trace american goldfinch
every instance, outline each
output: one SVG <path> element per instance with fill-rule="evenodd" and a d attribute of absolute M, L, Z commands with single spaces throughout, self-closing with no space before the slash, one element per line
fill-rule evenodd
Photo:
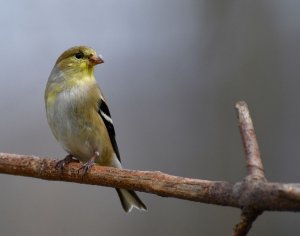
<path fill-rule="evenodd" d="M 56 164 L 63 171 L 63 167 L 74 159 L 84 163 L 82 167 L 85 175 L 94 163 L 105 166 L 109 166 L 118 168 L 122 168 L 120 160 L 120 156 L 115 137 L 115 131 L 108 106 L 94 76 L 94 66 L 104 62 L 101 56 L 97 55 L 95 50 L 85 46 L 76 46 L 67 50 L 60 55 L 55 64 L 48 79 L 45 91 L 45 103 L 48 122 L 53 134 L 58 141 L 69 154 L 62 160 Z M 122 189 L 116 189 L 123 208 L 126 212 L 130 212 L 134 207 L 140 210 L 146 210 L 146 207 L 134 191 Z"/>

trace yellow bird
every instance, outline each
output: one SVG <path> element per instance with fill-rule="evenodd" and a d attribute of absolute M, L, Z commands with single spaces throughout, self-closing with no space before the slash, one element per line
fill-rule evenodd
<path fill-rule="evenodd" d="M 77 46 L 69 49 L 62 53 L 56 62 L 49 77 L 45 91 L 45 103 L 48 122 L 53 134 L 58 141 L 69 154 L 62 160 L 57 163 L 57 167 L 63 170 L 64 166 L 73 160 L 76 159 L 83 163 L 82 169 L 85 175 L 94 163 L 105 166 L 109 166 L 118 168 L 122 168 L 120 160 L 120 156 L 115 136 L 115 132 L 109 109 L 99 86 L 98 86 L 94 76 L 94 69 L 95 65 L 103 63 L 102 57 L 97 55 L 96 51 L 86 46 Z M 122 189 L 116 189 L 124 210 L 129 213 L 134 207 L 140 210 L 146 210 L 146 207 L 134 191 Z"/>

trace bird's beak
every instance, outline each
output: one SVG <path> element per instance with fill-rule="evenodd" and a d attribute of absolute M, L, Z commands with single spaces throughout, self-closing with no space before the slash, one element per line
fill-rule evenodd
<path fill-rule="evenodd" d="M 101 55 L 97 56 L 98 55 L 92 55 L 89 59 L 90 62 L 95 65 L 104 63 L 103 59 Z"/>

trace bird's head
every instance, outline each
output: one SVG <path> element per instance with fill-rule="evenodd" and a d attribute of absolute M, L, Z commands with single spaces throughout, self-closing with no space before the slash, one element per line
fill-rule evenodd
<path fill-rule="evenodd" d="M 95 65 L 100 64 L 104 62 L 101 55 L 97 55 L 96 51 L 91 48 L 84 46 L 77 46 L 69 49 L 62 53 L 56 62 L 56 65 L 59 69 L 64 70 L 73 69 L 79 71 L 91 70 L 93 69 Z"/>

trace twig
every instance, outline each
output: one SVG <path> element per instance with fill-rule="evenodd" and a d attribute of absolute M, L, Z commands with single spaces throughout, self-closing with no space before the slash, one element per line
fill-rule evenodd
<path fill-rule="evenodd" d="M 264 170 L 262 162 L 259 148 L 252 120 L 250 116 L 247 104 L 243 101 L 239 101 L 236 105 L 237 114 L 239 123 L 240 131 L 244 146 L 244 148 L 246 155 L 246 163 L 247 167 L 248 175 L 252 177 L 263 179 L 265 178 L 264 174 Z"/>
<path fill-rule="evenodd" d="M 271 183 L 265 179 L 263 167 L 252 121 L 247 106 L 246 102 L 238 102 L 236 106 L 242 139 L 244 144 L 248 174 L 244 180 L 234 184 L 224 181 L 214 181 L 186 178 L 170 175 L 155 171 L 138 171 L 97 166 L 93 166 L 91 170 L 83 179 L 77 170 L 81 167 L 81 163 L 70 163 L 65 167 L 65 171 L 61 175 L 60 171 L 55 169 L 56 160 L 48 158 L 4 153 L 0 153 L 0 173 L 38 178 L 46 180 L 74 182 L 84 184 L 96 185 L 128 189 L 150 193 L 165 197 L 172 197 L 205 203 L 241 208 L 242 212 L 240 221 L 234 229 L 233 236 L 242 236 L 247 234 L 256 218 L 264 211 L 300 211 L 300 184 Z"/>
<path fill-rule="evenodd" d="M 240 131 L 243 142 L 245 153 L 247 170 L 248 174 L 244 180 L 244 190 L 242 196 L 241 194 L 242 212 L 240 222 L 235 226 L 233 236 L 245 236 L 251 228 L 252 224 L 260 214 L 262 214 L 263 210 L 257 207 L 257 203 L 249 201 L 248 194 L 253 194 L 252 187 L 263 184 L 266 182 L 261 156 L 255 132 L 253 123 L 246 102 L 241 101 L 236 104 L 237 115 L 239 123 Z"/>
<path fill-rule="evenodd" d="M 242 212 L 240 222 L 235 226 L 233 236 L 247 235 L 252 225 L 252 224 L 258 216 L 259 215 L 258 212 L 244 212 L 246 211 Z"/>

